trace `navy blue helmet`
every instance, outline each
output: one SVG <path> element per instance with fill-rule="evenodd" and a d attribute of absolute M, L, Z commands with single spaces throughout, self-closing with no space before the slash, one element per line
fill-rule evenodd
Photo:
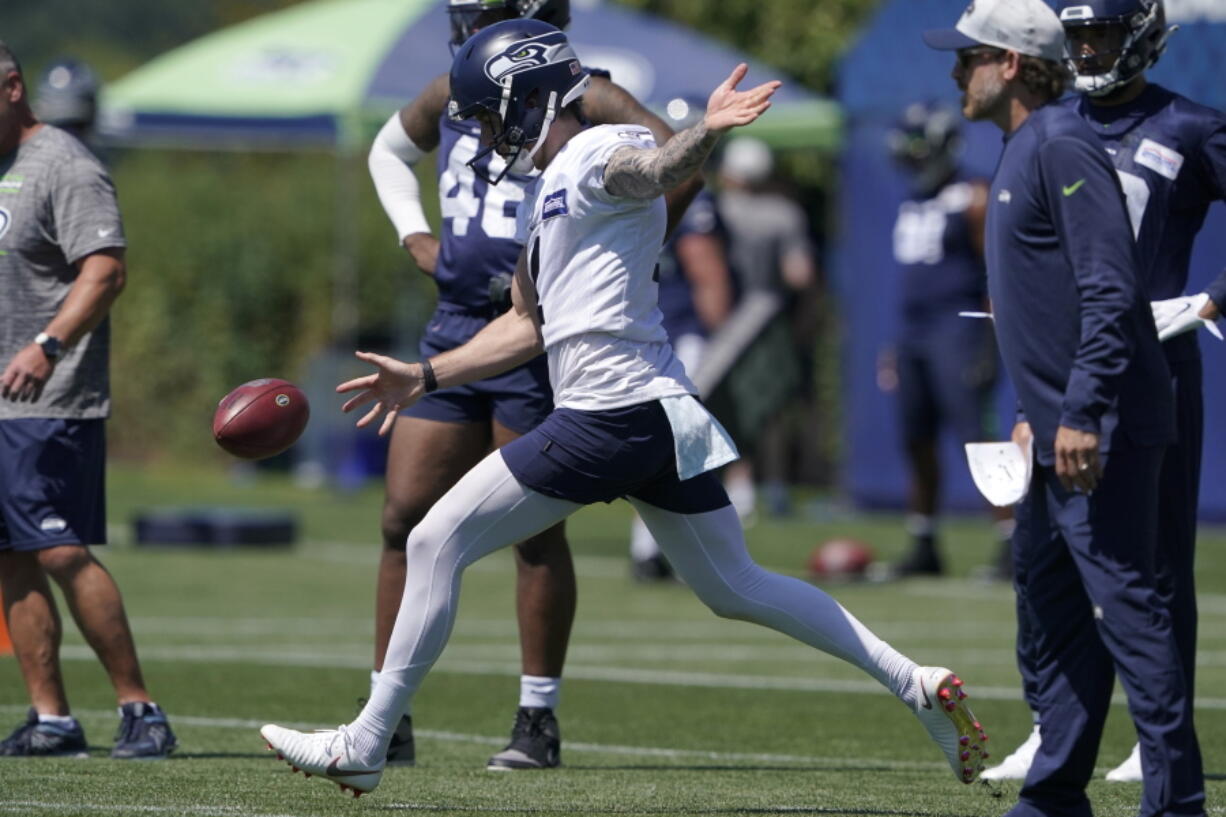
<path fill-rule="evenodd" d="M 42 75 L 34 95 L 34 107 L 36 116 L 43 122 L 71 130 L 85 131 L 92 127 L 96 113 L 96 99 L 99 88 L 99 82 L 93 70 L 84 62 L 70 58 L 62 58 L 51 63 Z"/>
<path fill-rule="evenodd" d="M 570 0 L 449 0 L 448 11 L 451 28 L 451 38 L 450 43 L 453 48 L 460 46 L 480 28 L 507 19 L 517 17 L 541 20 L 563 30 L 570 22 Z"/>
<path fill-rule="evenodd" d="M 910 172 L 917 193 L 930 195 L 938 191 L 955 173 L 963 144 L 960 125 L 961 117 L 954 110 L 936 103 L 916 102 L 907 106 L 887 135 L 887 144 L 893 158 Z"/>
<path fill-rule="evenodd" d="M 1106 95 L 1135 78 L 1157 62 L 1166 47 L 1167 39 L 1176 27 L 1167 28 L 1163 0 L 1061 0 L 1058 4 L 1059 15 L 1067 36 L 1067 61 L 1070 69 L 1075 75 L 1075 88 L 1080 92 L 1096 96 Z M 1080 45 L 1089 40 L 1096 46 L 1094 55 L 1082 56 Z"/>
<path fill-rule="evenodd" d="M 449 116 L 454 120 L 480 119 L 483 124 L 483 141 L 487 136 L 491 139 L 468 164 L 483 178 L 495 185 L 507 172 L 526 173 L 533 169 L 532 158 L 544 143 L 550 127 L 560 111 L 584 95 L 591 81 L 563 32 L 549 24 L 533 19 L 515 19 L 497 23 L 481 30 L 462 45 L 455 56 L 450 74 Z M 506 160 L 506 168 L 494 179 L 476 165 L 494 150 Z"/>

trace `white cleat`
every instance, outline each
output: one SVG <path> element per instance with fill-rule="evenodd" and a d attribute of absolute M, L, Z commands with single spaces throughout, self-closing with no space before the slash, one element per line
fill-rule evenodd
<path fill-rule="evenodd" d="M 974 782 L 983 769 L 983 761 L 990 757 L 985 744 L 989 738 L 964 701 L 968 694 L 962 689 L 963 683 L 950 669 L 938 667 L 917 667 L 912 676 L 916 697 L 914 706 L 916 714 L 932 738 L 942 750 L 956 777 L 962 782 L 968 784 Z"/>
<path fill-rule="evenodd" d="M 385 764 L 383 757 L 374 767 L 353 762 L 351 741 L 343 725 L 334 730 L 319 730 L 312 733 L 305 733 L 268 724 L 259 730 L 270 749 L 276 752 L 278 759 L 285 761 L 295 773 L 302 771 L 307 778 L 317 775 L 336 783 L 343 792 L 351 792 L 355 798 L 376 788 L 380 781 Z"/>
<path fill-rule="evenodd" d="M 1004 780 L 1024 780 L 1041 745 L 1040 729 L 1039 725 L 1035 724 L 1031 733 L 1024 742 L 998 765 L 985 771 L 981 775 L 982 779 L 995 781 Z"/>
<path fill-rule="evenodd" d="M 1143 776 L 1139 747 L 1137 743 L 1128 758 L 1120 765 L 1106 774 L 1106 780 L 1110 782 L 1142 782 Z"/>

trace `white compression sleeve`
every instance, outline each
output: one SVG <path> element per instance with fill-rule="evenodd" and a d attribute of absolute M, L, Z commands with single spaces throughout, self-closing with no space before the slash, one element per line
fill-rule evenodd
<path fill-rule="evenodd" d="M 368 155 L 368 167 L 381 204 L 397 231 L 399 241 L 403 243 L 406 236 L 416 233 L 430 233 L 431 229 L 425 217 L 421 204 L 420 186 L 412 167 L 426 154 L 412 142 L 405 131 L 397 111 L 383 126 L 374 140 Z"/>
<path fill-rule="evenodd" d="M 636 499 L 630 500 L 660 545 L 677 574 L 713 612 L 723 617 L 749 621 L 774 629 L 861 668 L 901 698 L 908 690 L 915 663 L 879 638 L 829 595 L 808 583 L 765 570 L 750 559 L 736 512 L 731 505 L 708 513 L 684 514 L 669 512 Z"/>
<path fill-rule="evenodd" d="M 368 702 L 352 727 L 367 730 L 381 742 L 384 752 L 397 722 L 419 685 L 444 648 L 454 623 L 463 569 L 487 554 L 540 533 L 583 506 L 541 494 L 520 485 L 507 467 L 500 452 L 494 451 L 451 488 L 413 529 L 407 543 L 407 575 L 404 593 L 379 679 Z"/>

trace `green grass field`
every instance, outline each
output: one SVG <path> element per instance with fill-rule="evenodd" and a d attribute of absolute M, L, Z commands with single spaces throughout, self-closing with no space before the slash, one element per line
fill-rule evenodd
<path fill-rule="evenodd" d="M 641 586 L 630 582 L 624 551 L 630 513 L 625 503 L 584 509 L 569 526 L 580 578 L 580 602 L 560 711 L 564 768 L 546 773 L 486 773 L 483 762 L 505 742 L 519 690 L 511 558 L 500 552 L 468 570 L 454 638 L 415 701 L 419 766 L 388 771 L 379 790 L 354 802 L 329 783 L 294 775 L 266 751 L 256 729 L 266 721 L 311 728 L 349 721 L 367 688 L 380 487 L 352 495 L 300 491 L 276 476 L 236 481 L 219 472 L 183 472 L 115 466 L 110 477 L 110 512 L 115 544 L 101 553 L 123 588 L 151 691 L 169 712 L 181 746 L 169 762 L 115 762 L 106 757 L 117 718 L 106 678 L 70 622 L 63 654 L 72 701 L 94 749 L 90 760 L 0 760 L 0 815 L 174 815 L 268 817 L 378 813 L 585 815 L 1001 815 L 1013 804 L 1017 787 L 960 786 L 913 716 L 857 670 L 753 625 L 717 620 L 681 586 Z M 831 588 L 838 598 L 881 635 L 921 662 L 950 665 L 964 677 L 997 757 L 1008 752 L 1030 731 L 1012 654 L 1013 596 L 1006 586 L 984 584 L 967 577 L 991 550 L 985 521 L 949 522 L 944 543 L 956 576 L 884 586 L 855 585 Z M 132 548 L 127 522 L 136 509 L 189 503 L 294 508 L 303 524 L 303 541 L 295 549 L 260 552 Z M 1198 723 L 1209 781 L 1209 813 L 1226 814 L 1226 534 L 1205 529 L 1200 541 L 1201 641 Z M 895 517 L 852 517 L 817 523 L 800 514 L 795 520 L 761 523 L 750 531 L 751 549 L 760 563 L 800 575 L 808 552 L 825 538 L 848 533 L 873 543 L 880 559 L 895 556 L 905 541 Z M 1135 739 L 1125 709 L 1113 706 L 1091 795 L 1100 816 L 1129 817 L 1136 813 L 1139 785 L 1101 783 L 1101 773 L 1124 757 Z M 22 718 L 26 703 L 15 660 L 0 657 L 0 726 L 7 730 Z"/>

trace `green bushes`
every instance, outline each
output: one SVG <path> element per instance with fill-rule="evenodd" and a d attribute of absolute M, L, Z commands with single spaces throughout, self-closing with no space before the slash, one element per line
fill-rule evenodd
<path fill-rule="evenodd" d="M 109 436 L 116 454 L 141 456 L 162 453 L 195 459 L 214 455 L 208 428 L 216 401 L 237 383 L 262 376 L 299 377 L 308 359 L 335 340 L 347 346 L 354 342 L 353 328 L 378 335 L 389 335 L 404 301 L 433 301 L 433 288 L 396 246 L 392 230 L 380 210 L 361 159 L 341 161 L 331 154 L 260 154 L 134 151 L 116 157 L 113 166 L 128 238 L 129 285 L 113 310 L 112 390 L 114 407 Z M 334 325 L 337 269 L 347 263 L 355 270 L 355 326 Z"/>

